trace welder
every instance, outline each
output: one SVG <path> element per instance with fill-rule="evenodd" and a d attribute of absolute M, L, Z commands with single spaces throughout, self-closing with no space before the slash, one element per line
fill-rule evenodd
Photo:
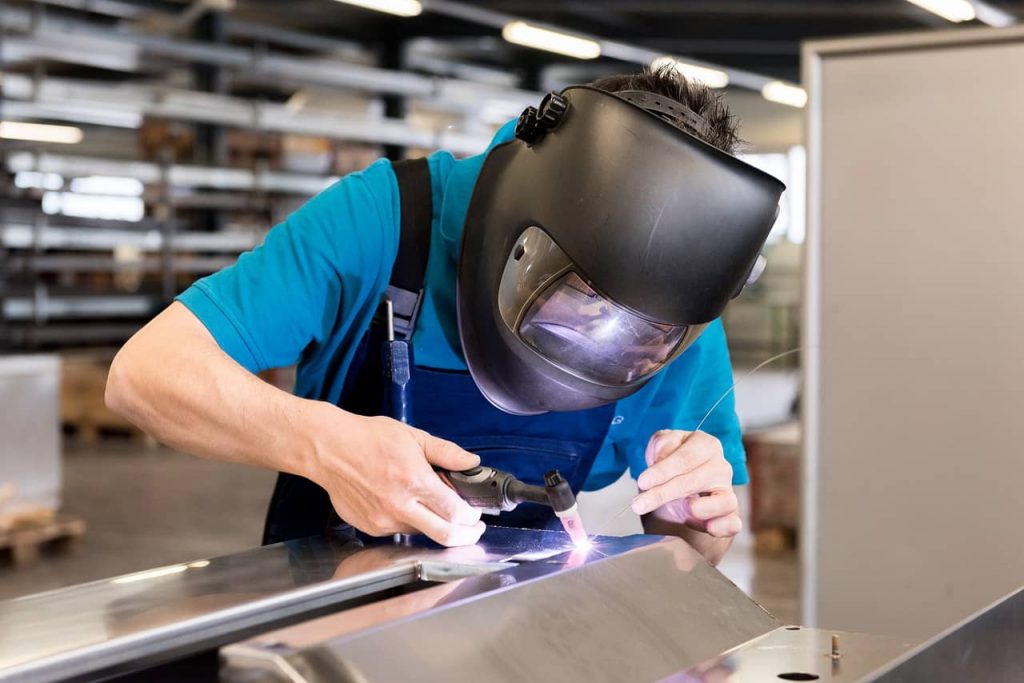
<path fill-rule="evenodd" d="M 443 150 L 418 161 L 379 161 L 340 180 L 270 231 L 263 245 L 189 288 L 124 346 L 111 366 L 107 404 L 171 447 L 202 456 L 279 470 L 267 520 L 265 543 L 318 534 L 344 523 L 372 536 L 420 532 L 445 545 L 474 544 L 489 521 L 509 526 L 561 528 L 551 506 L 527 502 L 493 519 L 455 492 L 450 474 L 486 466 L 537 487 L 555 470 L 573 492 L 606 487 L 629 469 L 639 482 L 632 506 L 649 532 L 678 534 L 715 562 L 742 526 L 733 487 L 748 480 L 732 398 L 724 400 L 699 433 L 690 435 L 703 413 L 731 386 L 732 376 L 720 314 L 751 277 L 776 213 L 783 184 L 736 158 L 736 123 L 714 90 L 666 69 L 612 77 L 553 93 L 499 130 L 485 153 L 460 160 Z M 262 382 L 255 372 L 298 363 L 294 395 Z"/>

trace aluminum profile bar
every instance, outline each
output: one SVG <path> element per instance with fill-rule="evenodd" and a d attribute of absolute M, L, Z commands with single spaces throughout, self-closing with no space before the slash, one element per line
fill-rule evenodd
<path fill-rule="evenodd" d="M 39 4 L 44 4 L 125 19 L 136 19 L 148 14 L 150 10 L 142 6 L 121 0 L 36 0 Z"/>
<path fill-rule="evenodd" d="M 87 323 L 49 323 L 43 326 L 17 324 L 8 327 L 8 337 L 14 346 L 35 346 L 43 344 L 58 344 L 66 347 L 69 343 L 108 343 L 115 342 L 122 343 L 140 328 L 139 322 L 99 323 L 91 321 Z"/>
<path fill-rule="evenodd" d="M 155 163 L 52 154 L 37 154 L 30 152 L 15 152 L 9 154 L 6 161 L 7 169 L 12 172 L 33 171 L 73 177 L 94 175 L 126 177 L 134 178 L 146 184 L 160 183 L 166 171 L 168 183 L 177 187 L 200 187 L 229 190 L 244 190 L 289 193 L 307 196 L 315 195 L 337 180 L 337 177 L 331 177 L 272 171 L 257 171 L 241 168 L 228 168 L 185 165 L 170 165 L 165 169 Z"/>
<path fill-rule="evenodd" d="M 138 72 L 142 70 L 142 62 L 139 48 L 131 45 L 112 46 L 108 40 L 96 40 L 87 36 L 61 37 L 51 34 L 30 37 L 6 36 L 0 47 L 0 59 L 6 64 L 36 60 L 50 60 L 76 64 L 121 72 Z"/>
<path fill-rule="evenodd" d="M 447 130 L 432 130 L 415 128 L 404 121 L 392 119 L 350 119 L 331 113 L 295 112 L 280 104 L 254 102 L 246 99 L 187 90 L 123 84 L 109 85 L 72 79 L 45 78 L 37 82 L 28 76 L 9 74 L 3 80 L 5 96 L 15 101 L 5 103 L 7 114 L 29 117 L 33 115 L 73 122 L 134 127 L 146 116 L 352 141 L 398 145 L 425 149 L 442 148 L 463 154 L 479 153 L 489 144 L 491 136 Z M 467 100 L 473 94 L 467 89 L 461 96 Z"/>
<path fill-rule="evenodd" d="M 105 273 L 130 272 L 158 273 L 162 271 L 162 266 L 159 258 L 152 256 L 131 260 L 120 260 L 107 256 L 27 255 L 7 254 L 6 261 L 9 272 L 51 272 L 58 273 L 67 271 Z M 235 261 L 235 257 L 213 256 L 215 257 L 191 256 L 172 259 L 172 264 L 174 272 L 195 274 L 212 273 L 230 265 Z"/>
<path fill-rule="evenodd" d="M 38 321 L 57 318 L 64 319 L 99 317 L 144 317 L 152 314 L 159 301 L 154 297 L 130 295 L 114 296 L 63 297 L 51 297 L 44 293 L 33 297 L 6 297 L 2 303 L 3 316 L 9 321 Z"/>
<path fill-rule="evenodd" d="M 73 251 L 106 251 L 119 247 L 130 247 L 147 252 L 159 252 L 165 244 L 163 234 L 157 230 L 138 231 L 69 226 L 38 226 L 26 224 L 7 224 L 0 227 L 0 245 L 8 249 L 55 249 Z M 229 253 L 239 253 L 253 248 L 262 242 L 263 234 L 255 232 L 176 232 L 170 238 L 171 248 L 175 250 Z"/>

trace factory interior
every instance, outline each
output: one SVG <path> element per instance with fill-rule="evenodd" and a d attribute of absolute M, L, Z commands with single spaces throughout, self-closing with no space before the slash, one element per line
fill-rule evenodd
<path fill-rule="evenodd" d="M 735 681 L 1024 681 L 1024 508 L 1017 484 L 1024 398 L 1020 183 L 1024 175 L 1024 1 L 984 0 L 0 0 L 0 681 Z"/>

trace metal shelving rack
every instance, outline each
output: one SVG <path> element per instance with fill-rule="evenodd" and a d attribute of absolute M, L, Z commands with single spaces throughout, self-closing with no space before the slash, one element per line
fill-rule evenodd
<path fill-rule="evenodd" d="M 351 168 L 332 168 L 322 175 L 282 171 L 266 158 L 253 158 L 247 165 L 227 165 L 225 131 L 251 131 L 267 138 L 295 135 L 325 139 L 336 145 L 370 145 L 398 156 L 406 149 L 447 148 L 462 154 L 484 149 L 491 135 L 477 120 L 482 100 L 491 96 L 509 104 L 509 115 L 540 95 L 510 86 L 509 81 L 487 83 L 442 75 L 450 65 L 438 64 L 439 74 L 403 71 L 401 58 L 384 60 L 390 68 L 380 68 L 378 58 L 355 44 L 235 20 L 230 15 L 211 13 L 174 35 L 145 32 L 137 22 L 146 10 L 119 0 L 100 5 L 49 0 L 0 3 L 3 55 L 18 58 L 17 69 L 4 69 L 2 106 L 5 116 L 80 126 L 88 131 L 115 130 L 123 137 L 155 120 L 189 128 L 195 144 L 186 159 L 171 141 L 148 153 L 80 153 L 72 146 L 6 144 L 0 167 L 0 193 L 18 205 L 0 214 L 0 347 L 26 349 L 120 343 L 195 279 L 230 264 L 241 252 L 258 245 L 276 218 Z M 65 191 L 71 179 L 98 175 L 134 179 L 144 186 L 145 219 L 135 222 L 88 219 L 42 213 L 42 193 Z M 310 110 L 272 99 L 231 94 L 225 84 L 237 75 L 267 87 L 315 88 L 348 93 L 381 106 L 362 117 L 328 110 Z M 11 181 L 20 172 L 62 179 L 57 189 L 16 189 Z M 415 126 L 404 116 L 408 99 L 444 118 L 434 127 Z M 75 65 L 70 75 L 48 73 L 48 63 Z M 94 11 L 112 13 L 100 21 Z M 98 68 L 103 77 L 87 78 Z"/>

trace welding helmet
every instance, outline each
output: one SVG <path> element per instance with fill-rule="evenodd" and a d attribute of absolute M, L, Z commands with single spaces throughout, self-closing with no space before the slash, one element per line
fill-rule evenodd
<path fill-rule="evenodd" d="M 493 148 L 485 159 L 468 207 L 458 269 L 458 324 L 465 360 L 478 389 L 500 410 L 519 415 L 588 409 L 621 399 L 637 391 L 696 340 L 747 282 L 776 216 L 783 183 L 698 138 L 704 120 L 675 100 L 639 90 L 612 94 L 589 86 L 574 86 L 546 96 L 539 108 L 528 108 L 518 122 L 515 139 Z"/>

